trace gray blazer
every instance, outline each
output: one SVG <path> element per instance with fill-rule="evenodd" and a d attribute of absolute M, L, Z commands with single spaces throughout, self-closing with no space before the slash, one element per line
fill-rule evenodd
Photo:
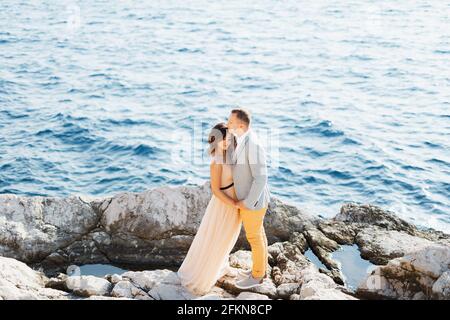
<path fill-rule="evenodd" d="M 238 199 L 243 201 L 246 207 L 251 210 L 258 210 L 263 208 L 267 208 L 270 200 L 270 193 L 268 187 L 268 178 L 265 152 L 263 148 L 258 142 L 252 131 L 249 132 L 242 144 L 237 147 L 235 151 L 231 153 L 231 159 L 235 191 Z"/>

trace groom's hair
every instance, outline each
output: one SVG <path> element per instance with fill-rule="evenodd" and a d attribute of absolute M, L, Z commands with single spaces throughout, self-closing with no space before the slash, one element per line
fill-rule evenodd
<path fill-rule="evenodd" d="M 231 111 L 231 113 L 236 115 L 236 117 L 245 123 L 249 126 L 251 121 L 250 113 L 247 111 L 241 108 L 236 108 Z"/>

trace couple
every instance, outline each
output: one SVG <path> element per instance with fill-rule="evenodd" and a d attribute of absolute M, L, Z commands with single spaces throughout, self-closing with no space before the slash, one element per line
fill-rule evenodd
<path fill-rule="evenodd" d="M 229 264 L 229 255 L 237 240 L 243 223 L 246 236 L 251 248 L 252 256 L 252 270 L 240 270 L 239 274 L 242 279 L 236 283 L 236 287 L 243 289 L 249 289 L 260 285 L 266 275 L 268 260 L 267 240 L 263 224 L 265 214 L 267 210 L 270 197 L 267 184 L 267 169 L 264 150 L 258 143 L 254 134 L 250 128 L 251 119 L 249 113 L 242 109 L 233 109 L 230 114 L 227 125 L 220 123 L 213 127 L 208 137 L 209 151 L 211 156 L 210 175 L 211 188 L 213 195 L 207 207 L 196 235 L 184 260 L 177 273 L 183 286 L 196 295 L 204 295 L 210 291 L 218 279 L 227 274 L 234 276 Z"/>

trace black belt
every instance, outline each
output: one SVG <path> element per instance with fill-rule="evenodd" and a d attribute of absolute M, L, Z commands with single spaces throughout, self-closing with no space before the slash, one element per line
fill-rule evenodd
<path fill-rule="evenodd" d="M 235 185 L 233 184 L 235 183 L 231 183 L 230 185 L 225 187 L 221 187 L 220 190 L 225 190 L 230 188 Z"/>

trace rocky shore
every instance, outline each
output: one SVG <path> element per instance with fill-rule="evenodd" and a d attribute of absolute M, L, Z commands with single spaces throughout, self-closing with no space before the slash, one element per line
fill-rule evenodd
<path fill-rule="evenodd" d="M 182 287 L 174 270 L 181 264 L 198 227 L 211 195 L 209 184 L 197 187 L 160 187 L 140 193 L 121 193 L 111 197 L 95 198 L 74 196 L 66 198 L 28 197 L 6 194 L 0 195 L 0 299 L 266 299 L 314 300 L 323 299 L 450 299 L 450 235 L 438 231 L 421 229 L 376 206 L 346 203 L 333 219 L 322 219 L 275 199 L 271 203 L 265 221 L 265 228 L 268 239 L 270 272 L 263 285 L 254 290 L 242 291 L 235 287 L 237 268 L 251 268 L 250 252 L 243 229 L 230 259 L 231 271 L 218 280 L 215 287 L 205 296 L 194 296 Z M 362 258 L 376 265 L 355 290 L 348 288 L 339 262 L 333 258 L 333 252 L 346 245 L 357 245 Z M 98 277 L 87 275 L 65 275 L 68 266 L 99 263 L 125 266 L 129 270 L 140 270 Z M 320 268 L 310 261 L 305 254 L 310 249 L 324 266 Z"/>

